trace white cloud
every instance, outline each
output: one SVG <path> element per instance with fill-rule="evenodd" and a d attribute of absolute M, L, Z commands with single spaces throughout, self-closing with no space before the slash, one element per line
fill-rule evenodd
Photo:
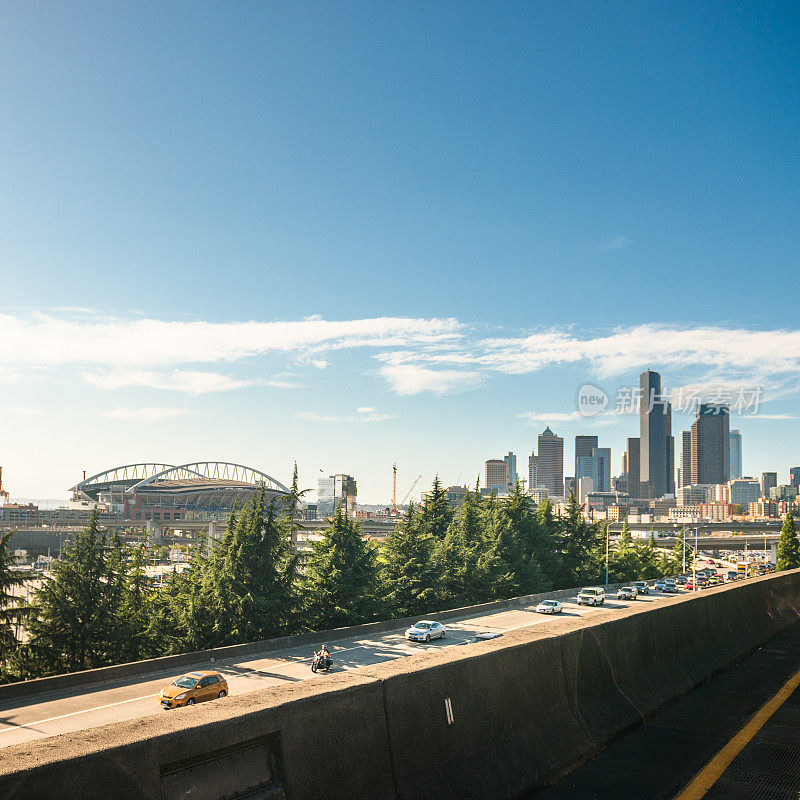
<path fill-rule="evenodd" d="M 390 414 L 384 414 L 376 412 L 374 408 L 368 407 L 360 407 L 355 414 L 337 415 L 323 415 L 316 412 L 302 411 L 296 412 L 294 416 L 299 419 L 313 422 L 334 423 L 356 423 L 375 422 L 387 420 L 394 417 Z"/>
<path fill-rule="evenodd" d="M 292 389 L 303 388 L 302 384 L 298 383 L 292 379 L 277 376 L 273 378 L 265 381 L 265 385 L 275 388 Z"/>
<path fill-rule="evenodd" d="M 773 413 L 764 414 L 760 413 L 754 414 L 745 414 L 744 417 L 749 420 L 751 419 L 756 420 L 794 420 L 799 418 L 794 415 L 786 413 Z"/>
<path fill-rule="evenodd" d="M 112 419 L 119 420 L 145 422 L 153 422 L 171 418 L 192 415 L 197 412 L 184 408 L 166 407 L 142 407 L 140 408 L 119 408 L 104 412 L 103 416 Z"/>
<path fill-rule="evenodd" d="M 194 363 L 229 362 L 270 352 L 306 351 L 313 352 L 346 348 L 420 345 L 449 340 L 460 335 L 461 325 L 454 319 L 379 318 L 342 321 L 328 321 L 317 318 L 284 322 L 238 322 L 220 323 L 200 321 L 184 322 L 149 319 L 119 320 L 75 320 L 40 314 L 29 318 L 0 314 L 0 364 L 30 367 L 54 367 L 72 364 L 150 369 L 157 367 Z"/>
<path fill-rule="evenodd" d="M 44 415 L 43 409 L 24 406 L 13 406 L 8 409 L 8 412 L 16 416 L 27 417 L 40 417 Z"/>
<path fill-rule="evenodd" d="M 429 391 L 438 395 L 469 389 L 477 385 L 482 379 L 478 372 L 470 371 L 446 370 L 436 370 L 411 364 L 394 364 L 381 367 L 379 372 L 389 383 L 392 389 L 398 394 L 407 396 Z"/>
<path fill-rule="evenodd" d="M 603 243 L 602 249 L 609 250 L 620 250 L 625 248 L 629 245 L 631 240 L 628 237 L 620 236 L 613 237 Z"/>
<path fill-rule="evenodd" d="M 567 422 L 578 419 L 583 417 L 576 411 L 571 412 L 556 412 L 548 413 L 526 412 L 519 413 L 517 417 L 531 423 L 537 423 L 541 422 L 548 423 Z"/>
<path fill-rule="evenodd" d="M 168 373 L 150 371 L 128 370 L 93 373 L 85 372 L 81 376 L 94 387 L 106 390 L 112 390 L 137 386 L 163 390 L 178 391 L 195 396 L 202 394 L 234 390 L 252 385 L 253 381 L 240 380 L 228 375 L 210 372 L 198 371 L 174 370 Z"/>
<path fill-rule="evenodd" d="M 513 375 L 536 371 L 548 366 L 587 361 L 595 373 L 603 377 L 618 375 L 652 366 L 665 367 L 700 367 L 750 373 L 754 370 L 764 373 L 800 373 L 800 330 L 759 331 L 708 326 L 683 329 L 664 325 L 649 324 L 626 329 L 619 329 L 608 335 L 583 337 L 557 330 L 542 331 L 523 338 L 484 339 L 479 344 L 484 353 L 474 358 L 474 364 Z"/>
<path fill-rule="evenodd" d="M 543 424 L 548 425 L 558 423 L 567 423 L 580 420 L 582 426 L 590 426 L 588 427 L 611 425 L 620 416 L 612 412 L 606 412 L 590 416 L 582 415 L 577 410 L 570 412 L 553 412 L 549 413 L 527 412 L 521 412 L 516 416 L 531 425 L 538 424 Z"/>

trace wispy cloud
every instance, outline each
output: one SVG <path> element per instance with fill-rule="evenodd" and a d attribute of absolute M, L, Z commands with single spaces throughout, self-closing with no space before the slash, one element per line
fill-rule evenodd
<path fill-rule="evenodd" d="M 25 406 L 13 406 L 7 409 L 10 414 L 21 417 L 40 417 L 44 415 L 44 409 Z"/>
<path fill-rule="evenodd" d="M 461 325 L 454 319 L 378 318 L 343 321 L 329 321 L 314 317 L 298 321 L 276 322 L 246 322 L 166 321 L 147 319 L 93 321 L 39 314 L 29 318 L 0 314 L 0 365 L 31 367 L 53 367 L 73 364 L 147 369 L 195 363 L 229 362 L 270 352 L 308 352 L 367 347 L 398 347 L 446 341 L 460 335 Z M 323 360 L 315 359 L 320 367 Z"/>
<path fill-rule="evenodd" d="M 554 412 L 544 413 L 529 411 L 517 414 L 517 417 L 532 425 L 543 424 L 567 423 L 580 420 L 582 425 L 591 427 L 594 426 L 603 426 L 613 424 L 619 415 L 612 412 L 606 412 L 589 416 L 582 415 L 578 411 L 566 412 Z"/>
<path fill-rule="evenodd" d="M 612 251 L 625 249 L 629 245 L 631 241 L 628 237 L 620 235 L 611 238 L 601 243 L 601 249 Z"/>
<path fill-rule="evenodd" d="M 103 416 L 111 419 L 120 420 L 142 422 L 155 422 L 167 419 L 192 415 L 197 413 L 189 409 L 172 407 L 141 407 L 139 408 L 118 408 L 104 412 Z"/>
<path fill-rule="evenodd" d="M 194 396 L 204 394 L 228 391 L 253 385 L 253 381 L 241 380 L 228 375 L 210 372 L 198 371 L 176 370 L 169 372 L 162 372 L 129 370 L 93 373 L 89 372 L 82 373 L 82 377 L 89 383 L 97 388 L 111 390 L 138 386 L 161 390 L 178 391 Z"/>
<path fill-rule="evenodd" d="M 368 407 L 362 407 L 357 409 L 356 414 L 334 415 L 327 415 L 309 411 L 301 411 L 294 413 L 296 418 L 312 422 L 333 423 L 358 423 L 377 422 L 387 420 L 393 418 L 392 414 L 378 413 L 374 408 Z"/>
<path fill-rule="evenodd" d="M 429 392 L 440 395 L 473 388 L 481 382 L 482 376 L 477 371 L 445 370 L 438 370 L 411 364 L 389 364 L 380 368 L 379 372 L 388 382 L 390 386 L 397 394 L 406 396 Z"/>

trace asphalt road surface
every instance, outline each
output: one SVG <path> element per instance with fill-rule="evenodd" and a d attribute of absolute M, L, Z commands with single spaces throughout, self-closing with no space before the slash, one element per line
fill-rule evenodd
<path fill-rule="evenodd" d="M 0 747 L 159 713 L 177 713 L 162 711 L 157 698 L 160 690 L 181 672 L 170 670 L 133 678 L 12 700 L 0 705 Z M 536 625 L 560 617 L 535 613 L 532 606 L 446 621 L 447 637 L 427 644 L 410 642 L 404 639 L 404 628 L 371 636 L 340 640 L 329 646 L 334 662 L 333 670 L 349 670 L 411 655 L 425 650 L 462 645 L 479 632 L 506 632 Z M 270 686 L 312 677 L 310 666 L 312 648 L 305 646 L 261 656 L 247 656 L 247 660 L 197 664 L 195 668 L 215 668 L 227 678 L 230 694 L 240 694 Z M 632 601 L 617 600 L 614 594 L 609 594 L 603 607 L 578 606 L 573 598 L 563 600 L 564 610 L 561 617 L 566 618 L 591 614 L 613 614 L 615 609 L 663 601 L 676 596 L 656 592 L 651 588 L 651 594 Z M 224 698 L 212 702 L 226 702 Z"/>

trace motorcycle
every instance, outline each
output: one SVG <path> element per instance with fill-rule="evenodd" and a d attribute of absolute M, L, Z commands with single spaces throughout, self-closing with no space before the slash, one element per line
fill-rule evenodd
<path fill-rule="evenodd" d="M 312 672 L 316 673 L 319 671 L 327 671 L 331 669 L 332 665 L 332 660 L 329 654 L 325 654 L 318 652 L 314 654 L 311 667 Z"/>

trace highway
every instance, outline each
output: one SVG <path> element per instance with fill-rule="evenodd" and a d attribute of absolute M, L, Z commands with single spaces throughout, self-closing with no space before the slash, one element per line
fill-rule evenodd
<path fill-rule="evenodd" d="M 133 678 L 23 698 L 16 698 L 0 705 L 0 747 L 117 722 L 144 717 L 155 713 L 190 714 L 195 711 L 192 707 L 163 712 L 158 704 L 157 696 L 161 688 L 182 672 L 172 670 Z M 607 596 L 605 606 L 597 608 L 577 605 L 574 597 L 562 601 L 564 606 L 563 614 L 555 616 L 536 614 L 533 606 L 518 608 L 447 621 L 447 638 L 426 644 L 405 641 L 402 629 L 337 641 L 329 645 L 334 661 L 334 670 L 348 670 L 408 656 L 422 651 L 464 645 L 477 633 L 512 631 L 563 618 L 567 619 L 590 614 L 613 614 L 615 609 L 668 601 L 677 596 L 658 593 L 651 588 L 651 594 L 632 601 L 617 600 L 613 593 Z M 313 676 L 310 667 L 311 648 L 306 646 L 230 662 L 199 662 L 194 668 L 216 669 L 227 678 L 231 694 L 236 695 L 274 685 L 303 680 Z M 224 698 L 212 702 L 224 703 Z"/>

